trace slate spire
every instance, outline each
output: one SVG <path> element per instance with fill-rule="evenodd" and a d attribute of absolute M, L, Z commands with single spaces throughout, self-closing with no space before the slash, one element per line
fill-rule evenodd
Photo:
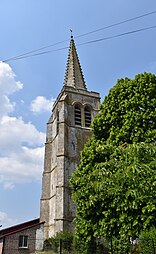
<path fill-rule="evenodd" d="M 67 63 L 65 76 L 64 85 L 67 86 L 71 86 L 77 89 L 85 89 L 86 91 L 86 87 L 82 71 L 81 66 L 79 61 L 78 56 L 75 45 L 74 40 L 72 35 L 71 37 L 69 51 Z"/>

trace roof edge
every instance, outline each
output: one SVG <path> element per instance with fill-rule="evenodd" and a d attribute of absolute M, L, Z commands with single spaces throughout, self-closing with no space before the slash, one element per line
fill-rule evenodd
<path fill-rule="evenodd" d="M 9 235 L 17 233 L 26 229 L 28 229 L 35 226 L 40 225 L 46 223 L 44 222 L 40 222 L 40 218 L 38 218 L 36 219 L 22 223 L 16 225 L 0 230 L 0 238 L 2 238 Z"/>

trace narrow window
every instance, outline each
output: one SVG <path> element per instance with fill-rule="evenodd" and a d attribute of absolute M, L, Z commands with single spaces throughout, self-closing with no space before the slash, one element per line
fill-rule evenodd
<path fill-rule="evenodd" d="M 90 127 L 91 121 L 91 111 L 89 107 L 87 105 L 84 110 L 85 118 L 85 127 Z"/>
<path fill-rule="evenodd" d="M 28 248 L 28 236 L 24 235 L 20 235 L 19 238 L 19 248 Z"/>
<path fill-rule="evenodd" d="M 75 105 L 75 125 L 80 126 L 81 126 L 81 109 L 79 105 Z"/>

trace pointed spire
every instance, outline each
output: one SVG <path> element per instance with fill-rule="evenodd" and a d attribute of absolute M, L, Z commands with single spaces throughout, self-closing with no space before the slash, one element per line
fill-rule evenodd
<path fill-rule="evenodd" d="M 78 57 L 74 41 L 73 37 L 71 34 L 70 46 L 69 51 L 67 64 L 66 69 L 66 71 L 64 83 L 66 86 L 70 86 L 74 87 L 78 89 L 85 89 L 86 91 L 86 87 L 82 71 Z"/>

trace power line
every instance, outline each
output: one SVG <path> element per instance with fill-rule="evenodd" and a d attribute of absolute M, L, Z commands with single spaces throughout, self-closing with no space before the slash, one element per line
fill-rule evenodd
<path fill-rule="evenodd" d="M 156 13 L 156 10 L 154 11 L 140 15 L 126 20 L 116 23 L 114 23 L 112 24 L 98 29 L 85 33 L 81 35 L 76 36 L 75 38 L 77 38 L 88 35 L 94 33 L 107 29 L 113 27 L 126 23 L 128 23 L 128 22 L 142 18 L 146 16 L 148 16 Z"/>
<path fill-rule="evenodd" d="M 61 44 L 65 42 L 69 41 L 69 39 L 65 39 L 67 40 L 60 41 L 50 45 L 46 46 L 36 49 L 26 52 L 22 54 L 20 54 L 16 56 L 9 58 L 1 62 L 7 62 L 12 60 L 16 60 L 16 58 L 19 58 L 30 54 L 35 52 L 40 51 L 47 48 L 55 46 L 59 44 Z M 41 55 L 41 52 L 40 53 Z"/>
<path fill-rule="evenodd" d="M 156 25 L 148 27 L 135 30 L 126 32 L 124 33 L 119 34 L 111 36 L 98 39 L 92 40 L 82 43 L 76 44 L 77 48 L 79 46 L 95 43 L 102 41 L 108 40 L 120 37 L 127 35 L 128 35 L 144 31 L 156 28 Z M 34 54 L 27 55 L 23 56 L 17 57 L 16 58 L 3 61 L 1 62 L 5 62 L 14 61 L 26 58 L 42 55 L 58 51 L 61 51 L 65 49 L 67 49 L 70 47 L 64 47 L 60 48 L 52 50 L 42 52 Z"/>
<path fill-rule="evenodd" d="M 52 52 L 59 51 L 70 48 L 67 46 L 68 47 L 64 47 L 52 50 L 41 52 L 33 54 L 21 56 L 15 58 L 2 61 L 3 62 L 15 61 L 18 60 L 26 58 L 33 57 L 40 55 L 47 54 Z"/>
<path fill-rule="evenodd" d="M 117 26 L 122 24 L 127 23 L 131 21 L 136 20 L 142 18 L 146 16 L 152 15 L 156 13 L 156 9 L 155 11 L 149 12 L 138 16 L 115 23 L 112 24 L 95 30 L 88 32 L 74 37 L 77 38 L 78 38 L 86 36 L 90 34 L 92 34 L 109 28 Z M 48 48 L 55 46 L 59 44 L 61 44 L 70 40 L 68 39 L 64 40 L 42 47 L 29 51 L 26 52 L 10 58 L 6 59 L 3 61 L 1 62 L 7 62 L 12 60 L 16 60 L 14 59 L 19 58 L 34 53 L 42 50 Z M 35 54 L 32 56 L 34 56 L 39 54 Z"/>
<path fill-rule="evenodd" d="M 156 25 L 148 27 L 135 30 L 131 31 L 130 31 L 116 35 L 107 37 L 94 40 L 90 40 L 90 41 L 78 44 L 76 45 L 79 46 L 89 44 L 98 42 L 111 39 L 124 36 L 127 35 L 128 35 L 144 31 L 156 28 Z"/>

